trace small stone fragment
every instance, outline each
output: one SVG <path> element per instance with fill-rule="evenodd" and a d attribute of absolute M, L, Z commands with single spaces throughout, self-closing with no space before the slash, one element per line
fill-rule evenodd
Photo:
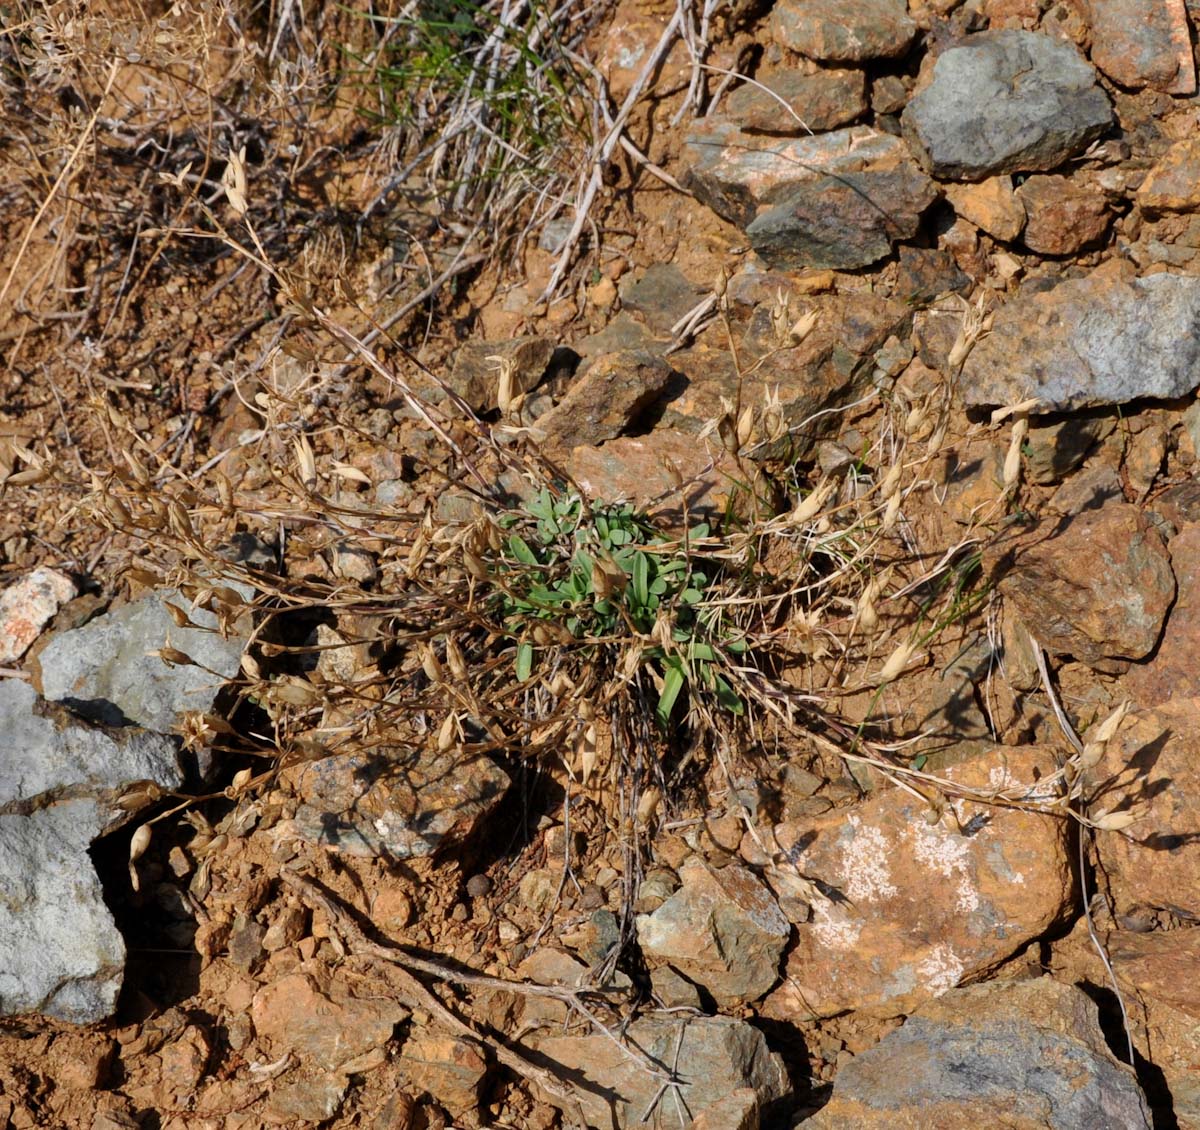
<path fill-rule="evenodd" d="M 1175 143 L 1149 172 L 1137 191 L 1136 200 L 1141 210 L 1151 215 L 1169 212 L 1193 212 L 1200 208 L 1200 139 L 1186 138 Z"/>
<path fill-rule="evenodd" d="M 450 1034 L 421 1029 L 409 1034 L 398 1061 L 411 1089 L 429 1094 L 456 1120 L 477 1107 L 480 1089 L 487 1074 L 487 1063 L 477 1045 Z"/>
<path fill-rule="evenodd" d="M 1196 90 L 1196 72 L 1185 0 L 1088 0 L 1085 9 L 1091 29 L 1091 57 L 1097 67 L 1116 83 L 1134 89 L 1146 87 L 1174 95 L 1194 94 Z"/>
<path fill-rule="evenodd" d="M 723 1016 L 691 1018 L 648 1016 L 635 1020 L 626 1027 L 626 1039 L 654 1062 L 679 1065 L 679 1104 L 694 1118 L 742 1087 L 753 1091 L 764 1108 L 790 1094 L 790 1085 L 780 1057 L 769 1051 L 763 1034 L 746 1023 Z M 589 1127 L 635 1127 L 644 1124 L 641 1117 L 661 1099 L 659 1078 L 646 1070 L 644 1064 L 603 1033 L 586 1036 L 554 1036 L 537 1040 L 537 1050 L 554 1075 L 579 1079 L 583 1085 L 577 1090 Z"/>
<path fill-rule="evenodd" d="M 335 1073 L 322 1074 L 310 1079 L 303 1079 L 272 1088 L 266 1104 L 266 1112 L 281 1120 L 298 1120 L 314 1123 L 323 1123 L 334 1117 L 339 1110 L 349 1084 L 348 1076 Z"/>
<path fill-rule="evenodd" d="M 1147 398 L 1175 399 L 1191 393 L 1200 383 L 1200 279 L 1162 273 L 1130 280 L 1099 276 L 1067 280 L 1047 291 L 1022 292 L 996 311 L 991 332 L 975 345 L 962 371 L 962 391 L 967 407 L 1015 404 L 1034 396 L 1040 400 L 1038 412 L 1068 411 Z"/>
<path fill-rule="evenodd" d="M 794 867 L 826 896 L 813 901 L 811 919 L 796 923 L 797 943 L 787 957 L 785 982 L 766 1000 L 765 1014 L 792 1022 L 859 1009 L 872 1016 L 900 1016 L 969 978 L 994 967 L 1069 913 L 1074 884 L 1064 829 L 1056 816 L 954 801 L 953 812 L 933 821 L 928 803 L 894 789 L 874 795 L 851 810 L 798 818 L 775 828 L 775 839 L 786 856 L 778 870 Z M 969 788 L 1028 788 L 1030 798 L 1051 799 L 1053 789 L 1036 783 L 1055 769 L 1053 751 L 1028 747 L 997 751 L 943 769 L 946 777 Z"/>
<path fill-rule="evenodd" d="M 408 1012 L 402 1005 L 383 996 L 357 1000 L 335 984 L 327 992 L 320 989 L 311 977 L 294 972 L 260 989 L 253 998 L 251 1015 L 258 1038 L 267 1040 L 272 1053 L 277 1057 L 289 1051 L 323 1069 L 332 1070 L 386 1043 L 391 1039 L 395 1025 L 407 1017 Z"/>
<path fill-rule="evenodd" d="M 654 354 L 643 352 L 611 354 L 597 357 L 575 381 L 562 401 L 539 418 L 536 427 L 549 447 L 570 448 L 582 445 L 599 445 L 635 427 L 639 419 L 659 401 L 675 375 L 670 365 Z"/>
<path fill-rule="evenodd" d="M 1022 239 L 1026 246 L 1038 253 L 1048 255 L 1069 255 L 1103 239 L 1112 218 L 1103 195 L 1079 187 L 1067 178 L 1059 176 L 1034 176 L 1027 179 L 1017 191 L 1027 217 Z"/>
<path fill-rule="evenodd" d="M 0 665 L 12 664 L 21 658 L 62 604 L 75 596 L 75 582 L 58 570 L 42 567 L 8 586 L 0 595 Z"/>
<path fill-rule="evenodd" d="M 946 185 L 944 191 L 956 213 L 996 239 L 1007 242 L 1017 238 L 1025 223 L 1025 208 L 1019 196 L 1014 192 L 1010 175 L 1002 175 L 988 178 L 976 184 Z"/>
<path fill-rule="evenodd" d="M 499 802 L 510 784 L 507 775 L 483 755 L 465 759 L 453 753 L 435 756 L 409 750 L 381 748 L 366 754 L 335 755 L 286 771 L 302 801 L 294 819 L 302 837 L 357 856 L 391 855 L 402 858 L 430 854 L 445 841 L 466 838 Z"/>

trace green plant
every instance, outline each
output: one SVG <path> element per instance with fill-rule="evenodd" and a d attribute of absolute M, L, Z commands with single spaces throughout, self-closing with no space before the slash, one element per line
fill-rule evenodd
<path fill-rule="evenodd" d="M 697 557 L 695 546 L 709 536 L 708 524 L 695 525 L 681 541 L 667 538 L 630 504 L 586 504 L 578 494 L 559 494 L 543 489 L 499 523 L 506 532 L 495 577 L 500 617 L 508 635 L 516 641 L 516 675 L 522 683 L 532 676 L 538 645 L 577 642 L 588 650 L 633 644 L 639 664 L 651 664 L 660 687 L 656 715 L 665 727 L 678 701 L 693 688 L 711 692 L 722 709 L 741 715 L 745 705 L 720 670 L 723 656 L 743 653 L 746 644 L 726 617 L 719 601 L 707 599 L 715 579 L 714 565 Z"/>

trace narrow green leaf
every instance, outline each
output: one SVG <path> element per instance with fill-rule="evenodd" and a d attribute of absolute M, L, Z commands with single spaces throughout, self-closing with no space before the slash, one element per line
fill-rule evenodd
<path fill-rule="evenodd" d="M 663 686 L 656 709 L 656 716 L 660 724 L 665 728 L 669 723 L 670 717 L 678 698 L 686 683 L 686 675 L 681 665 L 676 658 L 669 662 L 663 678 Z"/>
<path fill-rule="evenodd" d="M 699 539 L 708 537 L 710 530 L 709 524 L 705 522 L 701 522 L 692 528 L 688 536 L 692 539 Z"/>
<path fill-rule="evenodd" d="M 526 682 L 532 674 L 534 651 L 532 644 L 524 641 L 518 644 L 516 654 L 516 675 L 519 682 Z"/>
<path fill-rule="evenodd" d="M 736 716 L 741 716 L 744 712 L 744 703 L 728 683 L 722 676 L 716 675 L 716 693 L 719 704 L 725 709 Z"/>
<path fill-rule="evenodd" d="M 636 604 L 643 606 L 647 605 L 649 594 L 649 564 L 646 553 L 638 553 L 635 558 L 632 579 L 633 596 Z"/>

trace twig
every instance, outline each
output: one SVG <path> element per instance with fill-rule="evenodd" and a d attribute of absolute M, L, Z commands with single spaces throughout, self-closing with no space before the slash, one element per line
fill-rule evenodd
<path fill-rule="evenodd" d="M 280 871 L 280 878 L 299 893 L 311 906 L 320 907 L 357 953 L 383 960 L 396 968 L 407 1006 L 427 1010 L 451 1031 L 485 1048 L 490 1048 L 498 1060 L 522 1077 L 531 1079 L 562 1103 L 564 1114 L 581 1128 L 586 1126 L 580 1101 L 568 1084 L 564 1084 L 549 1071 L 509 1047 L 483 1037 L 457 1016 L 428 988 L 411 973 L 413 969 L 466 984 L 483 984 L 487 987 L 570 1000 L 571 991 L 553 987 L 513 984 L 499 979 L 451 971 L 440 965 L 370 942 L 346 911 L 309 879 L 285 868 Z"/>

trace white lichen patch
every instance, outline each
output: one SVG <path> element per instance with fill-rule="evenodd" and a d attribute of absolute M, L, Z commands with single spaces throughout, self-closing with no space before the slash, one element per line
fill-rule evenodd
<path fill-rule="evenodd" d="M 828 949 L 839 950 L 850 950 L 857 944 L 861 936 L 863 927 L 861 920 L 854 918 L 845 908 L 823 899 L 813 904 L 813 917 L 810 927 L 817 940 Z"/>
<path fill-rule="evenodd" d="M 917 965 L 917 970 L 926 985 L 935 996 L 944 993 L 958 984 L 965 972 L 965 967 L 962 961 L 949 945 L 942 944 L 934 947 Z"/>
<path fill-rule="evenodd" d="M 860 905 L 895 897 L 898 892 L 891 880 L 889 856 L 893 849 L 887 836 L 876 826 L 863 826 L 858 816 L 847 819 L 843 845 L 843 872 L 842 883 L 845 893 L 853 903 Z"/>
<path fill-rule="evenodd" d="M 955 911 L 965 915 L 976 910 L 981 900 L 973 876 L 973 853 L 980 846 L 965 836 L 951 834 L 941 825 L 917 824 L 910 826 L 910 839 L 913 853 L 917 861 L 955 883 Z"/>

